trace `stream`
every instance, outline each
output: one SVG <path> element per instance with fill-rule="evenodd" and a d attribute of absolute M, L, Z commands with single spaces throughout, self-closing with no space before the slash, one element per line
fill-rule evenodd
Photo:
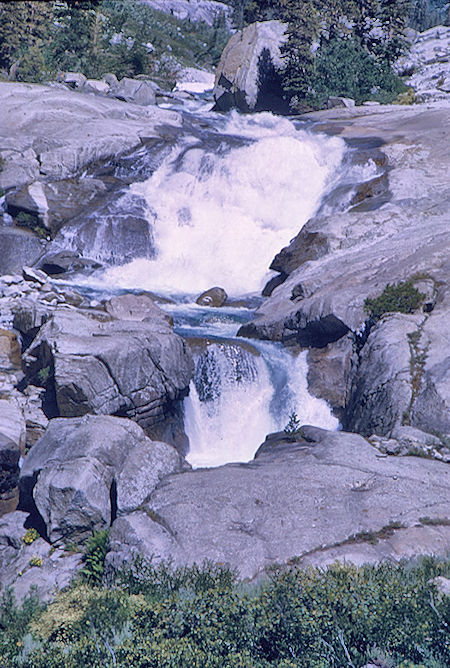
<path fill-rule="evenodd" d="M 113 265 L 76 282 L 77 286 L 99 299 L 126 291 L 149 291 L 163 299 L 159 305 L 173 316 L 176 332 L 189 340 L 197 367 L 184 405 L 185 429 L 190 444 L 187 459 L 196 468 L 250 460 L 268 433 L 283 429 L 294 411 L 301 423 L 335 430 L 340 426 L 325 402 L 308 394 L 306 351 L 296 353 L 276 343 L 236 338 L 239 326 L 252 319 L 265 283 L 275 274 L 267 269 L 276 253 L 288 244 L 312 215 L 345 209 L 350 200 L 350 184 L 374 177 L 375 164 L 357 166 L 347 159 L 349 150 L 341 139 L 312 132 L 308 124 L 266 113 L 243 115 L 232 112 L 226 115 L 212 113 L 200 104 L 185 113 L 183 137 L 162 151 L 158 161 L 149 153 L 152 169 L 124 189 L 115 208 L 144 211 L 153 250 L 124 264 Z M 194 302 L 199 295 L 214 286 L 220 286 L 228 293 L 228 302 L 221 308 L 201 307 Z M 95 236 L 89 256 L 104 261 L 101 235 Z M 66 248 L 74 243 L 67 231 Z"/>

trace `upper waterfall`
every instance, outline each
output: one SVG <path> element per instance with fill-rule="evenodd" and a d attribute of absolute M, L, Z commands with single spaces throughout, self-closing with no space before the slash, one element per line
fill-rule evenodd
<path fill-rule="evenodd" d="M 152 223 L 156 249 L 156 259 L 136 259 L 126 265 L 109 269 L 104 277 L 108 283 L 125 288 L 140 288 L 170 294 L 197 294 L 214 285 L 221 285 L 229 294 L 238 295 L 259 291 L 267 278 L 269 266 L 274 255 L 296 235 L 303 225 L 315 213 L 323 194 L 340 163 L 344 152 L 344 142 L 337 138 L 331 138 L 297 129 L 290 120 L 265 113 L 249 117 L 233 113 L 225 120 L 216 121 L 220 126 L 212 138 L 206 134 L 200 138 L 188 134 L 179 142 L 170 155 L 148 180 L 131 186 L 131 191 L 140 197 L 144 197 L 148 205 L 148 216 Z"/>

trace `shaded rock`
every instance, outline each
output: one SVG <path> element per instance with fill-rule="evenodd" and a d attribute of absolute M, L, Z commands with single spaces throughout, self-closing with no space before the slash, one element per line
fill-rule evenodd
<path fill-rule="evenodd" d="M 83 313 L 72 310 L 58 309 L 40 329 L 25 357 L 25 368 L 30 380 L 35 378 L 39 370 L 48 367 L 51 375 L 50 387 L 54 389 L 55 405 L 53 414 L 70 417 L 83 415 L 87 413 L 125 415 L 134 419 L 147 430 L 151 430 L 153 426 L 173 417 L 174 406 L 186 395 L 193 370 L 193 364 L 186 343 L 172 331 L 164 316 L 138 321 L 116 320 L 101 312 Z"/>
<path fill-rule="evenodd" d="M 153 558 L 153 563 L 170 558 L 175 565 L 201 563 L 206 559 L 228 564 L 244 577 L 253 577 L 275 562 L 318 563 L 329 559 L 332 551 L 334 559 L 344 558 L 357 563 L 429 552 L 444 555 L 450 544 L 450 527 L 436 519 L 435 526 L 422 526 L 418 519 L 425 514 L 434 518 L 447 518 L 450 475 L 448 466 L 439 462 L 411 457 L 407 458 L 381 457 L 379 453 L 360 436 L 338 432 L 315 431 L 309 434 L 310 444 L 297 443 L 262 453 L 249 464 L 233 464 L 213 469 L 200 470 L 167 476 L 141 508 L 114 521 L 110 536 L 111 551 L 107 557 L 109 568 L 117 568 L 137 552 Z M 367 536 L 375 545 L 357 539 L 358 534 Z"/>
<path fill-rule="evenodd" d="M 224 289 L 219 287 L 214 287 L 204 292 L 196 299 L 196 303 L 200 305 L 205 306 L 220 307 L 224 305 L 226 301 L 228 296 Z"/>
<path fill-rule="evenodd" d="M 332 408 L 336 415 L 340 418 L 348 401 L 349 388 L 347 387 L 350 374 L 353 351 L 352 336 L 346 336 L 335 342 L 329 344 L 323 348 L 311 348 L 308 353 L 308 373 L 307 378 L 309 392 L 315 396 L 324 399 Z"/>
<path fill-rule="evenodd" d="M 216 73 L 216 79 L 213 93 L 216 102 L 215 109 L 219 111 L 226 111 L 234 107 L 246 112 L 251 110 L 260 111 L 264 110 L 281 111 L 287 111 L 287 102 L 283 99 L 280 81 L 280 72 L 283 67 L 280 49 L 286 38 L 286 25 L 278 21 L 265 21 L 252 24 L 234 34 L 230 39 L 222 54 Z"/>
<path fill-rule="evenodd" d="M 125 77 L 120 80 L 117 86 L 113 87 L 110 92 L 111 96 L 123 101 L 130 102 L 140 105 L 147 106 L 156 104 L 155 84 L 148 80 L 138 80 Z"/>
<path fill-rule="evenodd" d="M 46 246 L 46 242 L 34 235 L 31 231 L 14 227 L 0 227 L 0 245 L 1 249 L 0 258 L 0 275 L 10 273 L 21 272 L 23 266 L 32 264 L 37 261 Z"/>
<path fill-rule="evenodd" d="M 93 531 L 109 527 L 119 512 L 135 509 L 146 499 L 162 477 L 181 468 L 181 458 L 174 448 L 164 443 L 156 443 L 149 440 L 139 426 L 127 419 L 102 416 L 87 416 L 83 418 L 51 420 L 45 434 L 35 445 L 25 459 L 20 478 L 20 507 L 33 514 L 37 511 L 44 522 L 47 534 L 51 542 L 66 539 L 81 541 L 87 538 Z"/>
<path fill-rule="evenodd" d="M 71 250 L 62 250 L 60 251 L 50 251 L 40 258 L 38 265 L 45 273 L 51 276 L 68 272 L 89 271 L 100 268 L 102 264 L 86 258 L 82 258 L 78 252 Z"/>
<path fill-rule="evenodd" d="M 79 179 L 68 179 L 47 183 L 36 181 L 24 186 L 20 189 L 7 194 L 6 198 L 7 210 L 12 216 L 16 216 L 20 211 L 36 216 L 37 220 L 50 231 L 53 236 L 67 221 L 86 210 L 87 206 L 106 193 L 107 188 L 102 181 L 92 178 L 81 178 Z"/>
<path fill-rule="evenodd" d="M 19 461 L 25 450 L 25 421 L 22 413 L 15 401 L 0 399 L 0 515 L 15 509 L 17 501 L 17 487 L 19 475 Z"/>
<path fill-rule="evenodd" d="M 35 180 L 39 177 L 40 167 L 36 152 L 31 148 L 23 146 L 23 150 L 18 150 L 17 147 L 12 147 L 8 150 L 0 150 L 0 156 L 2 160 L 2 170 L 0 170 L 0 189 L 5 190 L 25 184 Z"/>

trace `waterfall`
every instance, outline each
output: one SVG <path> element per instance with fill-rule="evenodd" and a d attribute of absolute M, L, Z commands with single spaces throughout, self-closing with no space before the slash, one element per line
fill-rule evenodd
<path fill-rule="evenodd" d="M 240 324 L 252 315 L 246 308 L 204 309 L 193 303 L 193 297 L 215 285 L 223 287 L 230 297 L 258 295 L 270 274 L 268 268 L 275 254 L 292 239 L 315 212 L 337 178 L 344 153 L 344 141 L 300 130 L 288 119 L 263 113 L 251 116 L 202 114 L 205 121 L 200 130 L 193 121 L 184 136 L 146 180 L 130 185 L 129 194 L 147 205 L 147 217 L 154 239 L 154 257 L 147 250 L 127 264 L 111 267 L 99 277 L 88 278 L 111 289 L 143 289 L 175 298 L 176 304 L 163 306 L 172 313 L 178 334 L 203 339 L 202 349 L 196 353 L 196 372 L 185 405 L 185 428 L 190 444 L 188 460 L 193 466 L 213 466 L 232 461 L 248 461 L 269 432 L 283 430 L 294 410 L 302 422 L 333 429 L 339 425 L 324 402 L 308 394 L 306 353 L 296 355 L 275 343 L 246 341 L 233 338 Z"/>
<path fill-rule="evenodd" d="M 146 199 L 155 239 L 156 259 L 139 258 L 124 266 L 110 269 L 106 276 L 106 281 L 125 288 L 136 287 L 169 294 L 198 294 L 214 285 L 220 285 L 231 295 L 241 295 L 260 291 L 269 275 L 268 268 L 275 254 L 295 236 L 304 224 L 315 212 L 326 187 L 341 161 L 344 149 L 342 140 L 316 135 L 298 129 L 288 120 L 264 113 L 249 118 L 234 114 L 216 136 L 206 135 L 202 140 L 189 135 L 175 147 L 170 155 L 147 181 L 132 185 L 132 192 Z"/>

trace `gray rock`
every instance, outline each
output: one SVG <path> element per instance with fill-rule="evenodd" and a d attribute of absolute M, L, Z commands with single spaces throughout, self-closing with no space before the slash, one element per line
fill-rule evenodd
<path fill-rule="evenodd" d="M 136 294 L 124 294 L 110 299 L 104 303 L 105 310 L 112 318 L 120 320 L 141 321 L 154 320 L 173 325 L 172 317 L 160 309 L 155 303 L 152 297 L 146 294 L 134 295 Z"/>
<path fill-rule="evenodd" d="M 282 99 L 281 89 L 277 96 L 273 79 L 278 76 L 284 65 L 281 57 L 280 48 L 287 38 L 286 34 L 286 25 L 278 21 L 266 21 L 258 23 L 254 23 L 235 33 L 230 39 L 222 54 L 216 73 L 216 79 L 213 93 L 216 102 L 215 110 L 226 111 L 234 107 L 246 112 L 253 110 L 270 110 L 277 111 L 286 110 L 286 102 Z M 270 87 L 266 86 L 265 81 L 270 79 Z"/>
<path fill-rule="evenodd" d="M 81 89 L 87 80 L 86 76 L 81 73 L 77 72 L 66 72 L 64 76 L 64 81 L 69 87 Z"/>
<path fill-rule="evenodd" d="M 39 537 L 30 544 L 25 544 L 23 540 L 27 530 L 26 525 L 27 515 L 23 512 L 17 511 L 0 518 L 0 591 L 12 587 L 16 600 L 20 603 L 29 592 L 31 587 L 35 588 L 39 597 L 44 601 L 50 600 L 56 592 L 68 586 L 82 564 L 82 555 L 78 553 L 70 553 L 54 547 L 43 539 Z"/>
<path fill-rule="evenodd" d="M 103 95 L 106 95 L 110 89 L 110 85 L 105 81 L 98 80 L 94 79 L 87 79 L 84 83 L 82 87 L 84 93 L 91 93 Z"/>
<path fill-rule="evenodd" d="M 20 478 L 21 507 L 33 514 L 37 510 L 45 525 L 48 537 L 52 543 L 61 539 L 83 541 L 94 531 L 109 527 L 118 512 L 134 510 L 143 503 L 164 475 L 181 469 L 183 459 L 169 444 L 154 442 L 147 438 L 141 428 L 130 420 L 106 416 L 86 416 L 82 418 L 51 420 L 45 434 L 33 447 L 25 459 Z"/>
<path fill-rule="evenodd" d="M 83 415 L 87 413 L 102 414 L 121 414 L 135 419 L 141 426 L 150 431 L 157 423 L 165 421 L 186 394 L 193 371 L 193 363 L 185 342 L 173 332 L 164 316 L 148 318 L 144 321 L 116 320 L 107 314 L 99 312 L 78 312 L 74 310 L 57 309 L 43 326 L 24 357 L 26 373 L 33 380 L 40 368 L 54 369 L 54 388 L 56 400 L 56 415 L 70 417 Z"/>
<path fill-rule="evenodd" d="M 253 462 L 194 471 L 168 476 L 141 508 L 115 520 L 111 532 L 108 560 L 109 568 L 116 568 L 136 553 L 152 556 L 154 563 L 171 558 L 174 565 L 200 563 L 206 559 L 228 564 L 245 577 L 253 577 L 273 563 L 329 563 L 337 559 L 346 559 L 355 563 L 393 559 L 425 553 L 445 554 L 450 545 L 450 529 L 447 525 L 450 475 L 449 466 L 436 461 L 414 458 L 380 457 L 378 452 L 360 436 L 322 430 L 306 430 L 303 439 L 308 435 L 310 446 L 302 442 L 263 453 Z M 434 526 L 424 526 L 418 520 L 425 515 L 435 518 Z"/>
<path fill-rule="evenodd" d="M 355 106 L 355 101 L 354 99 L 336 96 L 330 96 L 327 101 L 327 106 L 329 109 L 334 108 L 350 108 Z"/>
<path fill-rule="evenodd" d="M 0 399 L 0 515 L 15 509 L 17 501 L 17 487 L 19 475 L 19 461 L 25 450 L 25 442 L 26 434 L 25 421 L 22 412 L 16 402 L 13 400 Z"/>
<path fill-rule="evenodd" d="M 23 266 L 35 263 L 43 252 L 46 242 L 34 235 L 31 231 L 14 227 L 0 227 L 0 245 L 1 249 L 0 258 L 0 275 L 10 273 L 21 272 Z"/>
<path fill-rule="evenodd" d="M 83 95 L 76 91 L 58 89 L 37 84 L 0 82 L 0 95 L 2 102 L 0 113 L 0 133 L 2 150 L 1 155 L 4 160 L 3 169 L 0 175 L 0 187 L 15 187 L 37 180 L 58 180 L 71 177 L 93 163 L 111 158 L 140 146 L 142 138 L 159 137 L 162 126 L 180 127 L 182 121 L 178 113 L 153 106 L 149 107 L 126 105 L 117 100 L 99 96 Z"/>
<path fill-rule="evenodd" d="M 205 22 L 212 27 L 219 17 L 223 16 L 227 17 L 229 23 L 231 24 L 231 7 L 222 2 L 211 0 L 197 0 L 194 3 L 189 0 L 146 0 L 147 4 L 159 11 L 167 13 L 175 16 L 181 20 L 188 20 L 194 22 Z"/>
<path fill-rule="evenodd" d="M 156 104 L 156 98 L 154 85 L 151 81 L 145 80 L 138 80 L 125 77 L 120 80 L 117 86 L 112 89 L 110 94 L 117 99 L 145 106 Z"/>
<path fill-rule="evenodd" d="M 47 281 L 47 275 L 42 271 L 38 269 L 34 269 L 30 267 L 24 266 L 22 270 L 22 274 L 24 279 L 31 282 L 37 283 L 40 285 L 44 285 Z"/>
<path fill-rule="evenodd" d="M 21 368 L 21 349 L 15 333 L 9 330 L 0 328 L 0 368 L 3 370 L 17 370 Z"/>
<path fill-rule="evenodd" d="M 224 289 L 219 287 L 214 287 L 204 292 L 196 299 L 196 303 L 203 306 L 220 307 L 224 305 L 228 297 L 228 296 Z"/>
<path fill-rule="evenodd" d="M 450 579 L 443 576 L 439 576 L 433 579 L 433 585 L 434 583 L 439 592 L 445 596 L 450 596 Z"/>
<path fill-rule="evenodd" d="M 449 83 L 450 75 L 450 64 L 448 55 L 450 51 L 450 26 L 436 26 L 415 35 L 409 52 L 400 58 L 395 65 L 396 70 L 403 76 L 407 76 L 406 83 L 413 88 L 416 93 L 416 98 L 421 101 L 433 101 L 447 98 L 450 91 Z"/>
<path fill-rule="evenodd" d="M 47 183 L 35 181 L 7 194 L 6 199 L 7 209 L 10 214 L 15 216 L 21 211 L 34 215 L 41 225 L 45 226 L 52 235 L 56 234 L 67 221 L 86 210 L 87 205 L 93 203 L 107 192 L 107 188 L 100 180 L 92 178 L 81 178 L 79 179 L 68 179 Z"/>

